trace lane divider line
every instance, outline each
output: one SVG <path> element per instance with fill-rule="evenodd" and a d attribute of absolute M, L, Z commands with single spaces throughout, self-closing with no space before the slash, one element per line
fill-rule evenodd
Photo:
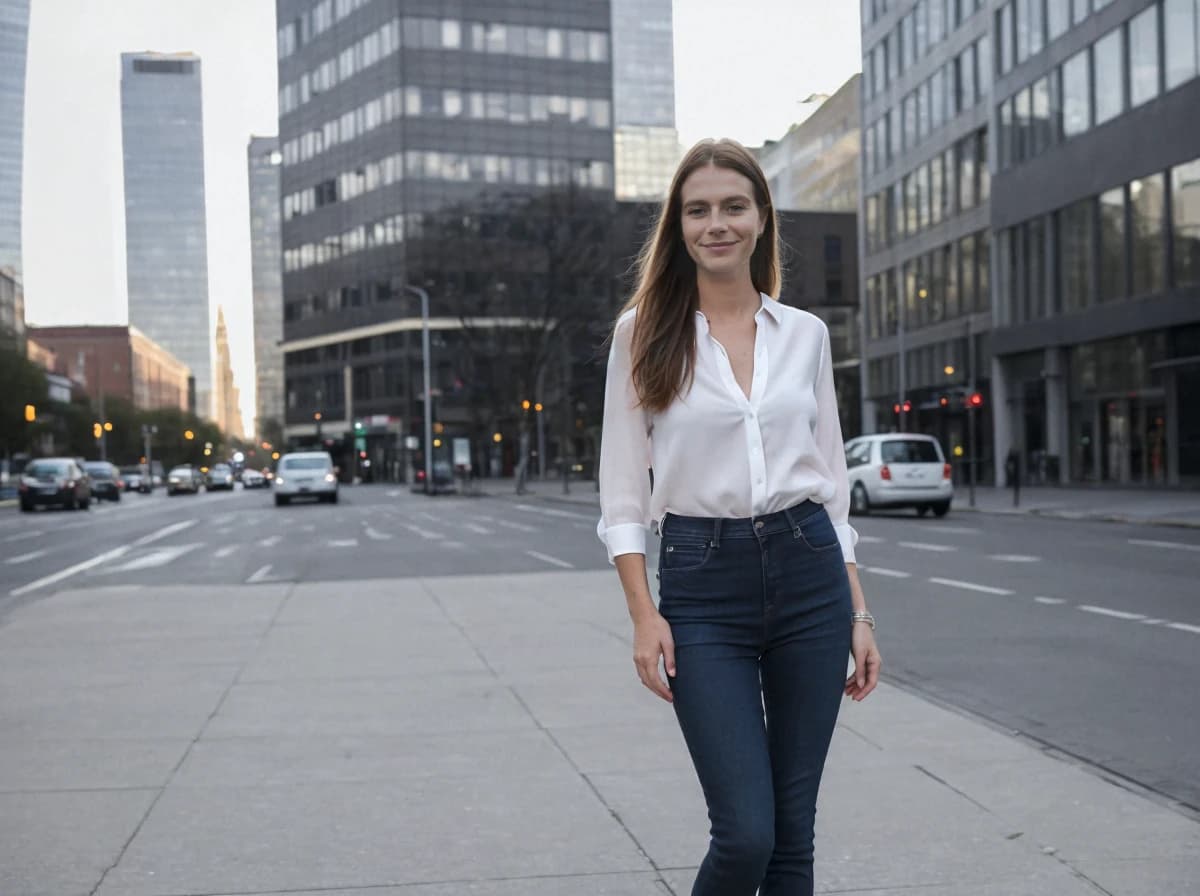
<path fill-rule="evenodd" d="M 934 583 L 976 592 L 995 595 L 1006 596 L 1014 594 L 1012 590 L 957 580 L 937 577 L 932 577 L 928 580 Z"/>
<path fill-rule="evenodd" d="M 47 549 L 43 549 L 37 551 L 5 559 L 5 563 L 9 565 L 17 565 L 29 562 L 47 554 Z"/>
<path fill-rule="evenodd" d="M 932 552 L 952 552 L 958 550 L 958 547 L 931 543 L 901 541 L 897 543 L 899 547 Z"/>
<path fill-rule="evenodd" d="M 1081 611 L 1123 620 L 1134 621 L 1145 619 L 1145 615 L 1131 612 L 1115 610 L 1108 608 L 1084 604 L 1077 607 Z"/>
<path fill-rule="evenodd" d="M 1200 552 L 1200 545 L 1191 544 L 1161 540 L 1145 539 L 1136 539 L 1130 538 L 1127 543 L 1139 546 Z"/>
<path fill-rule="evenodd" d="M 178 522 L 167 526 L 155 532 L 134 541 L 132 546 L 138 547 L 147 545 L 187 529 L 197 524 L 197 520 L 193 519 Z"/>
<path fill-rule="evenodd" d="M 542 561 L 546 563 L 567 569 L 574 569 L 575 565 L 543 553 L 531 550 L 528 550 L 524 552 L 529 556 Z"/>
<path fill-rule="evenodd" d="M 95 556 L 90 559 L 74 565 L 10 591 L 11 596 L 18 597 L 50 585 L 55 584 L 82 572 L 125 555 L 130 549 L 130 545 L 125 545 Z"/>
<path fill-rule="evenodd" d="M 898 578 L 910 578 L 912 574 L 904 571 L 872 566 L 867 567 L 859 566 L 859 570 L 887 577 Z"/>

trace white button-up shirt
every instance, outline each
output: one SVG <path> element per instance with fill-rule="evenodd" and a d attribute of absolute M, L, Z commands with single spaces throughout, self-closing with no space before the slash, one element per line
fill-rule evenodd
<path fill-rule="evenodd" d="M 757 314 L 752 385 L 748 399 L 738 384 L 725 350 L 711 334 L 706 316 L 697 311 L 695 377 L 690 389 L 661 413 L 651 413 L 640 407 L 631 374 L 631 346 L 636 308 L 627 312 L 618 320 L 608 363 L 600 469 L 601 518 L 596 531 L 606 545 L 610 560 L 623 553 L 646 553 L 646 529 L 669 512 L 685 516 L 743 518 L 778 512 L 809 499 L 824 504 L 836 530 L 845 562 L 853 562 L 857 534 L 848 523 L 849 497 L 847 473 L 834 385 L 829 335 L 824 322 L 810 313 L 780 303 L 764 294 Z M 653 492 L 648 470 L 653 469 Z"/>

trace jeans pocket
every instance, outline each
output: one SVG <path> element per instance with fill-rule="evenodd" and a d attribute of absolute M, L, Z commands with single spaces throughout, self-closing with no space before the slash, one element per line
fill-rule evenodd
<path fill-rule="evenodd" d="M 685 572 L 699 569 L 705 565 L 711 554 L 711 543 L 707 541 L 676 541 L 672 540 L 663 544 L 660 550 L 660 572 Z"/>
<path fill-rule="evenodd" d="M 836 531 L 826 512 L 822 509 L 799 523 L 794 530 L 794 536 L 797 541 L 801 542 L 810 550 L 817 553 L 822 553 L 839 549 L 840 545 Z"/>

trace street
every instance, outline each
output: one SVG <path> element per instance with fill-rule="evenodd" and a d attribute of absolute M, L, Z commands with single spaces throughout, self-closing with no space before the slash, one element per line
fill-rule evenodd
<path fill-rule="evenodd" d="M 1200 811 L 1200 723 L 1187 688 L 1200 663 L 1200 609 L 1194 599 L 1200 560 L 1200 531 L 954 512 L 944 520 L 918 519 L 908 512 L 856 518 L 864 590 L 879 622 L 886 677 L 1135 783 L 1168 801 Z M 515 497 L 507 483 L 495 484 L 492 497 L 420 496 L 390 485 L 343 488 L 338 506 L 305 503 L 276 509 L 269 490 L 172 497 L 128 495 L 118 504 L 101 504 L 89 512 L 5 513 L 0 521 L 0 624 L 16 606 L 47 597 L 59 588 L 127 590 L 179 584 L 221 586 L 608 569 L 591 506 Z M 622 601 L 614 573 L 611 599 Z"/>

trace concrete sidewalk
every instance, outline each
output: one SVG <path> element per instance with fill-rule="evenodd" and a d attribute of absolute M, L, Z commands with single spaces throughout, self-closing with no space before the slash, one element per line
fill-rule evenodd
<path fill-rule="evenodd" d="M 16 608 L 0 621 L 0 892 L 6 896 L 161 896 L 320 892 L 332 896 L 659 896 L 687 893 L 707 838 L 703 801 L 670 710 L 637 682 L 630 658 L 630 627 L 613 573 L 602 571 L 327 584 L 102 589 L 66 592 Z M 863 705 L 845 704 L 830 760 L 818 820 L 818 891 L 879 896 L 1183 896 L 1200 892 L 1200 824 L 1004 733 L 885 685 Z"/>
<path fill-rule="evenodd" d="M 973 512 L 1008 514 L 1032 514 L 1048 517 L 1123 522 L 1193 528 L 1200 528 L 1200 490 L 1161 490 L 1091 487 L 1030 487 L 1021 489 L 1018 506 L 1014 506 L 1012 490 L 978 486 L 975 491 L 975 507 L 970 506 L 968 488 L 956 487 L 952 513 Z M 594 481 L 574 481 L 570 483 L 570 494 L 563 495 L 561 480 L 533 481 L 527 483 L 528 496 L 549 500 L 577 503 L 598 507 L 598 496 Z M 499 497 L 516 495 L 513 480 L 485 480 L 482 489 L 485 493 Z"/>

